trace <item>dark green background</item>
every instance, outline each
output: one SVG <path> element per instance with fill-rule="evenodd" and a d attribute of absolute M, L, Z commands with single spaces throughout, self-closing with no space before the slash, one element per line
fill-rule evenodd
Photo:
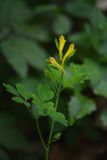
<path fill-rule="evenodd" d="M 35 91 L 37 84 L 44 81 L 44 74 L 43 70 L 46 65 L 46 61 L 49 56 L 56 56 L 57 52 L 54 41 L 55 38 L 62 34 L 66 37 L 68 45 L 71 42 L 75 43 L 76 51 L 77 49 L 75 56 L 70 60 L 76 63 L 82 64 L 88 59 L 87 65 L 89 67 L 87 71 L 91 76 L 91 81 L 76 87 L 81 89 L 81 93 L 92 100 L 96 105 L 96 110 L 91 114 L 86 116 L 82 119 L 76 118 L 78 119 L 73 126 L 65 130 L 60 126 L 56 126 L 55 130 L 62 130 L 62 138 L 57 143 L 52 146 L 51 159 L 66 160 L 64 159 L 75 160 L 107 160 L 107 142 L 106 138 L 107 132 L 107 61 L 107 11 L 102 11 L 96 7 L 96 0 L 50 0 L 46 1 L 42 0 L 0 0 L 0 160 L 36 160 L 43 159 L 43 154 L 44 154 L 36 129 L 35 121 L 31 115 L 23 105 L 19 105 L 11 101 L 11 97 L 5 90 L 2 83 L 12 83 L 10 84 L 22 83 L 26 85 L 31 91 Z M 73 107 L 71 109 L 75 111 L 76 106 L 88 107 L 90 114 L 92 105 L 87 99 L 83 100 L 84 99 L 79 100 L 74 93 L 76 91 L 66 89 L 61 95 L 60 105 L 63 112 L 67 115 L 68 111 L 67 104 L 71 103 Z M 40 121 L 44 136 L 47 139 L 48 129 L 47 119 L 40 120 Z M 69 102 L 72 95 L 73 97 L 73 101 Z"/>

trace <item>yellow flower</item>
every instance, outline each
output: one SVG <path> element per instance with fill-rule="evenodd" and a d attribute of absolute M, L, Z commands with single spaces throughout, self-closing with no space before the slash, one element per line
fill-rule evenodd
<path fill-rule="evenodd" d="M 55 40 L 57 48 L 59 52 L 59 57 L 62 62 L 63 53 L 62 51 L 63 51 L 64 46 L 66 42 L 66 41 L 63 35 L 62 34 L 59 38 L 59 42 L 58 43 L 57 39 Z"/>
<path fill-rule="evenodd" d="M 54 57 L 50 57 L 50 59 L 49 59 L 52 66 L 56 68 L 64 73 L 65 73 L 65 72 L 61 65 L 56 61 Z"/>
<path fill-rule="evenodd" d="M 64 69 L 64 64 L 66 60 L 68 60 L 72 55 L 73 57 L 74 52 L 75 54 L 74 44 L 70 44 L 70 45 L 62 60 L 62 65 L 61 65 Z"/>
<path fill-rule="evenodd" d="M 66 41 L 63 35 L 62 34 L 59 38 L 59 43 L 56 38 L 55 42 L 57 47 L 57 48 L 59 52 L 60 65 L 57 61 L 56 61 L 54 57 L 50 57 L 50 60 L 49 60 L 52 66 L 63 72 L 65 75 L 64 65 L 67 60 L 72 56 L 73 56 L 74 52 L 75 54 L 74 44 L 72 43 L 70 44 L 68 49 L 64 55 L 63 54 L 63 49 L 65 45 Z"/>

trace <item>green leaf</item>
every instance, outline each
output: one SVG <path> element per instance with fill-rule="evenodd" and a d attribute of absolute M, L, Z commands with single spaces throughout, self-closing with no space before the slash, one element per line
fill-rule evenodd
<path fill-rule="evenodd" d="M 33 103 L 34 105 L 32 107 L 32 111 L 31 111 L 35 119 L 36 117 L 37 119 L 44 116 L 48 116 L 53 119 L 53 120 L 62 124 L 66 126 L 67 126 L 67 120 L 66 122 L 65 117 L 62 113 L 58 112 L 55 111 L 54 104 L 53 102 L 47 100 L 51 100 L 49 99 L 53 97 L 52 96 L 50 97 L 46 97 L 43 99 L 48 101 L 41 101 L 41 100 L 36 94 L 32 96 L 33 98 Z M 40 90 L 38 91 L 42 91 L 41 90 L 42 87 L 39 88 Z M 42 96 L 41 98 L 43 98 Z M 46 91 L 45 92 L 46 94 Z"/>
<path fill-rule="evenodd" d="M 56 69 L 49 65 L 48 68 L 49 66 L 49 71 L 47 70 L 46 71 L 45 71 L 45 76 L 52 81 L 57 84 L 60 83 L 61 79 L 62 72 Z M 47 74 L 46 72 L 47 71 L 48 71 Z"/>
<path fill-rule="evenodd" d="M 50 101 L 48 102 L 43 103 L 43 107 L 46 111 L 50 108 L 54 107 L 54 103 Z"/>
<path fill-rule="evenodd" d="M 13 68 L 20 76 L 25 77 L 27 73 L 27 64 L 26 59 L 23 54 L 24 49 L 26 50 L 24 46 L 20 46 L 23 45 L 23 41 L 21 45 L 19 44 L 21 43 L 17 42 L 16 37 L 14 40 L 14 37 L 10 37 L 9 39 L 4 42 L 1 43 L 1 45 L 3 53 L 7 60 Z"/>
<path fill-rule="evenodd" d="M 12 86 L 8 84 L 3 83 L 3 85 L 9 93 L 13 94 L 14 95 L 19 96 L 19 95 L 16 89 Z"/>
<path fill-rule="evenodd" d="M 71 2 L 68 2 L 66 6 L 65 7 L 66 11 L 74 16 L 80 17 L 83 18 L 87 18 L 90 22 L 92 26 L 96 29 L 103 29 L 105 25 L 106 21 L 106 19 L 104 15 L 97 7 L 90 4 L 84 1 L 83 2 L 81 1 L 75 1 Z"/>
<path fill-rule="evenodd" d="M 16 25 L 29 19 L 30 18 L 31 18 L 32 13 L 31 12 L 30 8 L 28 8 L 26 4 L 23 0 L 13 1 L 15 0 L 10 0 L 11 2 L 11 8 L 9 8 L 9 18 L 10 24 Z"/>
<path fill-rule="evenodd" d="M 38 24 L 34 25 L 30 25 L 24 24 L 23 25 L 19 25 L 15 26 L 15 30 L 16 29 L 18 33 L 19 31 L 22 35 L 25 34 L 25 36 L 28 36 L 28 38 L 33 38 L 33 39 L 38 41 L 45 42 L 49 40 L 49 32 L 45 29 L 47 28 Z"/>
<path fill-rule="evenodd" d="M 67 120 L 65 118 L 64 114 L 60 113 L 61 112 L 56 112 L 55 108 L 53 107 L 49 107 L 47 111 L 47 115 L 52 118 L 55 122 L 58 122 L 66 126 L 67 126 Z"/>
<path fill-rule="evenodd" d="M 7 25 L 12 24 L 10 25 L 15 25 L 22 22 L 26 20 L 31 16 L 31 12 L 30 10 L 24 2 L 23 0 L 16 0 L 18 1 L 10 0 L 2 0 L 4 1 L 0 1 L 0 24 L 3 25 Z"/>
<path fill-rule="evenodd" d="M 19 94 L 26 100 L 30 99 L 32 97 L 31 92 L 29 92 L 25 86 L 21 84 L 16 84 L 16 88 Z"/>
<path fill-rule="evenodd" d="M 89 17 L 88 15 L 90 22 L 95 29 L 99 29 L 103 30 L 105 28 L 106 20 L 107 22 L 106 18 L 102 12 L 97 8 L 93 8 L 91 11 Z"/>
<path fill-rule="evenodd" d="M 55 18 L 55 19 L 53 23 L 53 29 L 55 33 L 60 35 L 61 34 L 65 34 L 69 32 L 70 32 L 72 24 L 71 21 L 67 16 L 61 14 L 59 15 Z"/>
<path fill-rule="evenodd" d="M 37 69 L 41 70 L 42 69 L 43 69 L 45 65 L 46 53 L 38 44 L 24 38 L 22 38 L 14 36 L 10 36 L 9 38 L 1 43 L 1 46 L 3 53 L 7 59 L 8 61 L 13 67 L 20 76 L 26 76 L 27 72 L 27 63 L 28 63 Z"/>
<path fill-rule="evenodd" d="M 103 97 L 107 97 L 107 83 L 106 68 L 104 67 L 102 67 L 97 63 L 91 60 L 85 60 L 84 66 L 86 71 L 88 74 L 90 78 L 91 86 L 95 94 L 105 96 Z"/>
<path fill-rule="evenodd" d="M 44 51 L 44 47 L 43 49 L 37 42 L 35 43 L 30 41 L 24 44 L 26 45 L 30 45 L 26 48 L 26 52 L 24 52 L 24 54 L 29 64 L 33 66 L 35 68 L 40 70 L 44 69 L 45 65 L 46 65 L 45 61 L 47 58 L 47 54 L 45 50 Z"/>
<path fill-rule="evenodd" d="M 23 104 L 24 102 L 24 100 L 20 97 L 13 97 L 12 100 L 18 103 L 19 103 Z"/>
<path fill-rule="evenodd" d="M 18 97 L 13 97 L 12 100 L 18 103 L 24 104 L 25 106 L 29 107 L 30 105 L 31 104 L 26 101 L 32 97 L 32 96 L 31 92 L 28 91 L 26 87 L 20 84 L 16 84 L 16 89 L 12 86 L 8 84 L 3 84 L 6 88 L 8 92 L 9 92 L 14 95 Z"/>
<path fill-rule="evenodd" d="M 55 134 L 52 139 L 52 142 L 54 142 L 60 139 L 61 137 L 61 133 L 59 132 Z"/>
<path fill-rule="evenodd" d="M 88 74 L 92 84 L 94 84 L 98 83 L 99 80 L 102 73 L 102 71 L 100 65 L 94 61 L 87 59 L 85 59 L 84 62 L 84 69 L 87 73 Z"/>
<path fill-rule="evenodd" d="M 23 104 L 27 107 L 30 107 L 30 103 L 24 100 L 20 97 L 13 97 L 12 100 L 18 103 Z"/>
<path fill-rule="evenodd" d="M 68 67 L 69 71 L 66 75 L 66 78 L 65 78 L 63 83 L 64 87 L 68 87 L 72 88 L 79 84 L 84 82 L 84 81 L 89 79 L 88 73 L 86 71 L 84 65 L 75 64 L 71 63 L 69 69 Z"/>
<path fill-rule="evenodd" d="M 43 14 L 47 12 L 51 13 L 49 12 L 55 12 L 60 9 L 59 8 L 57 5 L 53 4 L 46 4 L 44 5 L 38 5 L 34 10 L 34 11 L 36 15 Z"/>
<path fill-rule="evenodd" d="M 26 107 L 30 107 L 31 105 L 29 102 L 25 101 L 24 100 L 24 104 Z"/>
<path fill-rule="evenodd" d="M 54 93 L 53 92 L 48 85 L 39 85 L 37 89 L 37 93 L 39 97 L 41 100 L 41 102 L 49 101 L 50 100 L 54 97 Z"/>
<path fill-rule="evenodd" d="M 46 78 L 47 78 L 49 82 L 52 81 L 52 77 L 51 74 L 48 69 L 44 69 L 44 74 Z"/>
<path fill-rule="evenodd" d="M 48 85 L 44 84 L 45 85 L 39 85 L 37 89 L 37 95 L 35 94 L 32 96 L 33 100 L 34 107 L 33 105 L 32 108 L 32 113 L 36 119 L 37 118 L 44 116 L 47 116 L 47 111 L 49 108 L 54 106 L 54 103 L 50 101 L 48 100 L 50 100 L 54 97 L 54 93 L 53 92 Z"/>
<path fill-rule="evenodd" d="M 93 87 L 95 94 L 105 96 L 103 97 L 107 97 L 107 79 L 105 80 L 101 79 L 103 80 L 99 81 L 99 83 L 94 86 Z"/>
<path fill-rule="evenodd" d="M 96 110 L 96 106 L 94 101 L 91 99 L 82 95 L 78 94 L 78 95 L 71 97 L 71 99 L 68 104 L 69 106 L 69 115 L 70 125 L 74 125 L 72 124 L 77 120 L 82 118 L 87 115 L 92 113 L 92 112 Z"/>
<path fill-rule="evenodd" d="M 104 56 L 106 60 L 107 58 L 107 38 L 104 42 L 103 40 L 103 44 L 102 42 L 101 44 L 99 40 L 99 46 L 97 48 L 97 52 L 98 52 L 100 56 Z M 105 34 L 107 34 L 106 32 Z"/>
<path fill-rule="evenodd" d="M 39 118 L 43 116 L 46 116 L 44 109 L 41 102 L 39 98 L 36 94 L 32 95 L 33 101 L 32 100 L 33 104 L 31 108 L 31 113 L 33 114 L 34 118 L 38 119 Z"/>
<path fill-rule="evenodd" d="M 68 13 L 73 15 L 74 16 L 80 17 L 83 18 L 87 18 L 90 14 L 90 10 L 94 9 L 93 8 L 93 6 L 85 2 L 78 1 L 74 1 L 72 2 L 68 2 L 66 6 L 65 7 L 65 8 Z"/>

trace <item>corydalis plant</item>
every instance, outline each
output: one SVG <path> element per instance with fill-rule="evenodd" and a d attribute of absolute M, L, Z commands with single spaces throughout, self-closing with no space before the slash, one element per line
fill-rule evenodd
<path fill-rule="evenodd" d="M 67 71 L 69 74 L 65 74 L 65 69 L 66 61 L 71 58 L 74 54 L 75 53 L 74 44 L 70 44 L 70 45 L 65 53 L 64 52 L 64 48 L 66 41 L 63 35 L 59 36 L 59 41 L 55 40 L 58 51 L 59 60 L 56 60 L 54 57 L 50 57 L 48 63 L 48 69 L 45 69 L 45 75 L 47 79 L 47 83 L 45 84 L 40 84 L 37 88 L 37 89 L 36 93 L 32 93 L 27 90 L 26 87 L 20 84 L 16 84 L 16 88 L 8 84 L 4 84 L 5 88 L 6 87 L 7 91 L 14 95 L 15 96 L 11 99 L 26 106 L 32 114 L 36 121 L 36 124 L 41 141 L 45 151 L 45 160 L 48 160 L 49 156 L 50 147 L 52 143 L 59 139 L 61 135 L 61 133 L 59 133 L 53 134 L 54 126 L 55 122 L 59 123 L 65 126 L 66 127 L 69 125 L 74 123 L 74 119 L 81 117 L 82 119 L 82 117 L 79 111 L 81 111 L 80 109 L 73 112 L 73 110 L 69 110 L 70 114 L 69 113 L 70 117 L 67 121 L 63 113 L 57 111 L 58 109 L 58 104 L 60 96 L 61 91 L 65 88 L 67 87 L 71 88 L 87 79 L 87 74 L 86 74 L 84 66 L 77 65 L 73 64 L 70 64 Z M 44 139 L 40 129 L 39 120 L 40 118 L 45 117 L 49 117 L 49 120 L 51 120 L 50 131 L 49 133 L 48 140 Z M 83 115 L 90 113 L 91 111 L 95 110 L 95 107 L 93 107 L 90 112 L 90 110 L 85 111 Z M 80 95 L 79 94 L 79 98 L 83 99 L 85 101 L 84 97 Z M 88 103 L 91 103 L 90 99 Z M 71 100 L 70 103 L 68 104 L 71 104 Z M 28 100 L 31 99 L 31 101 Z"/>

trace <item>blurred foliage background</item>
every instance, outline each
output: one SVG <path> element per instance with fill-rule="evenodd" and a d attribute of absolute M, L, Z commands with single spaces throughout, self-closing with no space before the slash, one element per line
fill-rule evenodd
<path fill-rule="evenodd" d="M 55 130 L 63 132 L 61 139 L 55 144 L 53 144 L 51 155 L 52 160 L 58 159 L 59 160 L 73 159 L 78 160 L 107 160 L 107 138 L 106 140 L 107 132 L 107 15 L 106 10 L 104 11 L 97 7 L 97 0 L 46 0 L 48 1 L 40 0 L 0 0 L 0 160 L 43 160 L 43 151 L 36 128 L 35 122 L 33 118 L 23 105 L 18 105 L 15 103 L 11 102 L 10 97 L 3 87 L 2 83 L 4 82 L 13 84 L 22 83 L 32 91 L 35 91 L 37 84 L 44 81 L 43 70 L 46 65 L 46 61 L 49 56 L 56 55 L 57 53 L 54 42 L 54 38 L 59 36 L 60 34 L 64 34 L 69 42 L 75 43 L 77 51 L 72 61 L 78 64 L 85 63 L 88 67 L 87 71 L 91 76 L 91 80 L 83 85 L 77 86 L 75 90 L 81 90 L 82 96 L 78 97 L 74 90 L 69 90 L 67 89 L 62 93 L 60 102 L 61 104 L 61 110 L 67 115 L 68 109 L 72 117 L 76 111 L 77 115 L 75 119 L 79 119 L 74 124 L 65 131 L 61 125 L 55 127 Z M 41 127 L 45 137 L 47 137 L 49 125 L 45 119 L 41 121 Z M 78 108 L 81 110 L 81 114 L 77 113 Z M 82 111 L 83 106 L 86 110 Z M 85 116 L 86 113 L 90 115 Z M 94 112 L 90 114 L 93 110 Z"/>

